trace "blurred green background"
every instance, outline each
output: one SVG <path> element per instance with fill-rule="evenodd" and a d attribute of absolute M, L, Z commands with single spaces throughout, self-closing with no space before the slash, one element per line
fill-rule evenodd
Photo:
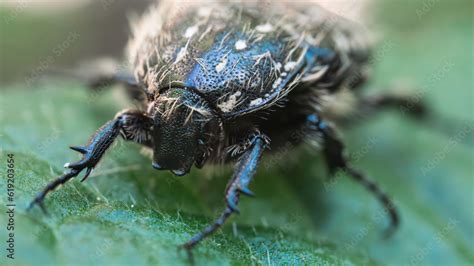
<path fill-rule="evenodd" d="M 472 142 L 459 134 L 473 129 L 473 1 L 423 0 L 414 1 L 386 0 L 371 3 L 367 10 L 368 27 L 378 33 L 380 38 L 372 81 L 368 86 L 368 91 L 384 90 L 392 84 L 406 84 L 419 88 L 423 97 L 444 117 L 471 121 L 470 126 L 446 136 L 420 125 L 395 112 L 385 113 L 344 134 L 355 165 L 369 174 L 394 198 L 402 216 L 401 228 L 391 239 L 383 239 L 382 234 L 387 222 L 380 205 L 359 185 L 344 177 L 328 184 L 325 168 L 318 154 L 305 149 L 296 150 L 292 156 L 278 156 L 263 163 L 252 186 L 257 198 L 243 198 L 241 205 L 242 214 L 232 218 L 222 231 L 204 242 L 194 251 L 198 265 L 315 265 L 474 265 L 474 171 Z M 0 122 L 1 174 L 6 172 L 6 154 L 14 152 L 16 161 L 16 259 L 12 261 L 0 256 L 0 265 L 163 265 L 186 264 L 186 256 L 175 248 L 212 221 L 223 206 L 223 190 L 232 171 L 226 167 L 194 169 L 190 175 L 179 178 L 151 169 L 150 160 L 141 154 L 139 146 L 119 141 L 85 184 L 75 180 L 50 195 L 46 202 L 52 216 L 46 217 L 37 210 L 26 214 L 25 207 L 34 195 L 50 180 L 61 173 L 63 163 L 79 158 L 68 146 L 83 144 L 97 128 L 130 103 L 114 90 L 94 94 L 76 82 L 41 78 L 50 69 L 73 66 L 82 61 L 99 56 L 120 56 L 127 39 L 128 30 L 126 16 L 130 11 L 143 12 L 147 1 L 77 1 L 73 7 L 59 5 L 57 1 L 26 2 L 25 8 L 4 1 L 0 7 Z M 2 255 L 5 251 L 6 194 L 2 188 L 0 210 Z M 7 182 L 2 177 L 0 185 L 3 189 Z"/>

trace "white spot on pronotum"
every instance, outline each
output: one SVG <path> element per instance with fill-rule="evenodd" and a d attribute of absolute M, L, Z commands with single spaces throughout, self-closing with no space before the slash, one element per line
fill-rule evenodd
<path fill-rule="evenodd" d="M 283 79 L 279 78 L 273 83 L 272 88 L 275 89 L 281 84 L 282 80 Z"/>
<path fill-rule="evenodd" d="M 279 71 L 281 70 L 282 66 L 283 65 L 279 62 L 278 62 L 275 64 L 275 68 Z"/>
<path fill-rule="evenodd" d="M 69 161 L 68 163 L 66 163 L 64 164 L 64 168 L 68 168 L 70 165 Z"/>
<path fill-rule="evenodd" d="M 259 32 L 263 33 L 267 33 L 273 31 L 273 26 L 271 24 L 267 23 L 266 24 L 262 24 L 257 26 L 256 27 L 255 29 Z"/>
<path fill-rule="evenodd" d="M 290 71 L 294 69 L 296 67 L 297 63 L 298 62 L 292 61 L 290 61 L 286 63 L 284 67 L 285 71 L 289 72 Z"/>
<path fill-rule="evenodd" d="M 235 44 L 235 49 L 238 50 L 242 50 L 248 47 L 247 46 L 247 45 L 245 40 L 238 40 Z"/>
<path fill-rule="evenodd" d="M 240 91 L 238 91 L 231 95 L 230 95 L 226 101 L 219 104 L 216 106 L 224 112 L 229 112 L 233 110 L 237 103 L 237 98 L 242 95 Z"/>
<path fill-rule="evenodd" d="M 250 106 L 253 106 L 258 105 L 263 102 L 262 98 L 257 98 L 255 99 L 250 102 Z"/>
<path fill-rule="evenodd" d="M 188 27 L 185 32 L 183 36 L 186 38 L 191 38 L 196 32 L 197 34 L 198 28 L 198 26 L 196 25 L 194 26 Z"/>
<path fill-rule="evenodd" d="M 187 52 L 187 46 L 183 47 L 182 47 L 178 53 L 174 62 L 174 64 L 175 64 L 182 60 L 185 56 Z"/>
<path fill-rule="evenodd" d="M 220 72 L 226 67 L 228 59 L 227 61 L 227 57 L 223 57 L 220 63 L 216 65 L 215 69 L 218 73 Z"/>

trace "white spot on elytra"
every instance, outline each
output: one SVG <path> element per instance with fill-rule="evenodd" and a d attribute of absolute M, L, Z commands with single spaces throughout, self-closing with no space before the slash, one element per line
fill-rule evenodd
<path fill-rule="evenodd" d="M 226 67 L 228 59 L 227 61 L 227 57 L 223 57 L 220 63 L 216 65 L 215 69 L 218 73 L 220 72 Z"/>
<path fill-rule="evenodd" d="M 282 66 L 283 65 L 279 62 L 278 62 L 275 64 L 275 68 L 279 71 L 281 70 Z"/>
<path fill-rule="evenodd" d="M 242 50 L 246 48 L 247 46 L 246 41 L 244 40 L 238 40 L 235 44 L 235 49 L 238 50 Z"/>
<path fill-rule="evenodd" d="M 255 29 L 259 32 L 263 33 L 267 33 L 273 31 L 273 26 L 271 24 L 267 23 L 266 24 L 262 24 L 257 26 L 256 27 Z"/>
<path fill-rule="evenodd" d="M 255 99 L 250 102 L 250 106 L 253 106 L 258 105 L 263 102 L 262 98 L 257 98 Z"/>
<path fill-rule="evenodd" d="M 294 69 L 296 67 L 297 63 L 298 62 L 292 61 L 288 62 L 287 62 L 284 67 L 285 71 L 289 72 L 290 71 Z"/>
<path fill-rule="evenodd" d="M 198 26 L 196 25 L 194 26 L 188 27 L 185 32 L 183 36 L 186 38 L 191 38 L 196 32 L 197 34 L 198 28 Z"/>
<path fill-rule="evenodd" d="M 198 16 L 201 17 L 209 17 L 211 15 L 212 9 L 208 7 L 202 7 L 198 9 Z"/>
<path fill-rule="evenodd" d="M 224 112 L 227 112 L 232 111 L 237 103 L 237 98 L 242 95 L 240 91 L 238 91 L 228 97 L 227 101 L 221 103 L 217 105 L 219 109 L 220 109 Z"/>
<path fill-rule="evenodd" d="M 273 89 L 275 89 L 281 84 L 282 80 L 283 79 L 279 78 L 273 83 L 273 86 L 272 84 Z"/>

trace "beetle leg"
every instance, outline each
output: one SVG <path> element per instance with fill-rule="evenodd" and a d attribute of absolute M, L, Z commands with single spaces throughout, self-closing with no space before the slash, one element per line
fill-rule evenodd
<path fill-rule="evenodd" d="M 101 91 L 106 87 L 108 87 L 119 84 L 124 86 L 128 95 L 133 99 L 139 101 L 145 100 L 148 96 L 146 90 L 144 90 L 142 85 L 138 82 L 133 74 L 128 71 L 124 64 L 108 59 L 103 58 L 97 60 L 87 61 L 83 63 L 75 69 L 55 69 L 49 72 L 55 76 L 66 77 L 78 80 L 83 83 L 96 92 Z"/>
<path fill-rule="evenodd" d="M 87 84 L 91 89 L 96 90 L 100 90 L 103 88 L 119 84 L 124 85 L 126 89 L 126 92 L 130 98 L 138 101 L 142 101 L 146 99 L 147 95 L 145 90 L 143 90 L 137 82 L 134 76 L 128 73 L 124 72 L 117 72 L 112 74 L 99 73 L 94 76 L 89 77 L 85 78 Z"/>
<path fill-rule="evenodd" d="M 421 124 L 447 136 L 452 136 L 462 132 L 468 131 L 473 125 L 473 121 L 462 121 L 444 116 L 435 112 L 420 96 L 415 93 L 403 93 L 399 90 L 394 90 L 369 96 L 360 96 L 353 109 L 355 115 L 342 114 L 331 118 L 338 124 L 345 127 L 350 127 L 363 119 L 372 117 L 383 111 L 391 109 L 399 111 L 404 116 L 414 119 Z M 462 139 L 467 144 L 472 143 L 474 134 L 471 132 L 468 136 Z"/>
<path fill-rule="evenodd" d="M 312 114 L 308 116 L 306 125 L 309 130 L 315 130 L 321 134 L 324 142 L 323 152 L 329 172 L 332 176 L 336 171 L 341 170 L 347 174 L 366 188 L 380 201 L 384 208 L 384 210 L 388 212 L 391 220 L 391 224 L 387 231 L 387 235 L 388 235 L 395 231 L 399 224 L 399 215 L 393 203 L 387 195 L 377 184 L 362 173 L 352 167 L 344 153 L 345 151 L 345 147 L 342 141 L 338 138 L 334 129 L 325 122 L 319 119 L 317 115 Z"/>
<path fill-rule="evenodd" d="M 232 213 L 239 213 L 237 206 L 239 199 L 241 193 L 247 195 L 252 196 L 253 194 L 248 187 L 256 171 L 258 163 L 264 150 L 268 144 L 268 139 L 263 135 L 257 133 L 250 138 L 246 149 L 242 154 L 236 166 L 233 176 L 226 189 L 226 200 L 227 206 L 222 213 L 214 223 L 206 228 L 201 232 L 197 234 L 182 246 L 190 252 L 192 248 L 206 237 L 213 233 L 222 226 Z"/>
<path fill-rule="evenodd" d="M 80 174 L 85 169 L 85 174 L 81 181 L 84 181 L 90 174 L 92 170 L 100 160 L 106 151 L 111 145 L 119 134 L 126 140 L 132 140 L 139 143 L 147 145 L 150 140 L 149 133 L 152 124 L 151 120 L 140 112 L 131 110 L 118 113 L 115 119 L 109 121 L 100 128 L 97 131 L 91 138 L 86 146 L 75 146 L 69 147 L 72 149 L 83 154 L 83 158 L 77 162 L 71 163 L 66 163 L 65 167 L 70 169 L 68 172 L 51 182 L 40 192 L 37 195 L 30 204 L 28 208 L 29 210 L 36 204 L 40 206 L 42 210 L 46 213 L 43 203 L 44 199 L 48 193 L 52 191 L 60 185 L 65 183 L 72 178 Z"/>
<path fill-rule="evenodd" d="M 398 92 L 395 90 L 368 96 L 367 95 L 359 96 L 354 105 L 350 113 L 344 113 L 332 118 L 338 124 L 345 126 L 350 126 L 363 119 L 372 117 L 384 110 L 395 109 L 406 115 L 409 117 L 422 121 L 430 120 L 431 110 L 421 98 L 415 94 L 410 94 Z"/>

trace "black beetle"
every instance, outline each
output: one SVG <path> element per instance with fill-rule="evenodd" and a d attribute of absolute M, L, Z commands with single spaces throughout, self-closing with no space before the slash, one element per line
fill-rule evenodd
<path fill-rule="evenodd" d="M 192 166 L 201 167 L 207 162 L 219 163 L 236 162 L 236 167 L 225 193 L 227 207 L 215 222 L 184 244 L 188 250 L 219 228 L 233 212 L 237 212 L 240 195 L 254 195 L 248 188 L 263 154 L 270 147 L 275 150 L 287 143 L 296 145 L 310 139 L 320 144 L 330 175 L 341 170 L 364 186 L 380 200 L 391 218 L 391 229 L 396 228 L 399 222 L 397 211 L 389 199 L 376 184 L 350 165 L 345 155 L 344 145 L 336 132 L 336 126 L 348 124 L 348 114 L 370 115 L 388 107 L 402 107 L 416 117 L 423 117 L 426 107 L 419 101 L 412 102 L 409 96 L 389 92 L 373 96 L 363 96 L 358 90 L 365 82 L 371 56 L 371 39 L 361 26 L 324 10 L 315 4 L 249 3 L 239 4 L 208 2 L 193 2 L 182 8 L 171 1 L 162 1 L 135 23 L 128 49 L 128 58 L 131 65 L 132 74 L 102 75 L 98 72 L 91 87 L 112 83 L 123 83 L 142 104 L 141 109 L 123 111 L 97 131 L 86 146 L 70 148 L 83 154 L 81 161 L 65 164 L 69 171 L 45 187 L 29 206 L 37 204 L 43 208 L 43 200 L 48 193 L 85 170 L 84 181 L 119 134 L 125 139 L 139 143 L 153 150 L 152 166 L 159 170 L 169 170 L 180 176 L 189 172 Z"/>

